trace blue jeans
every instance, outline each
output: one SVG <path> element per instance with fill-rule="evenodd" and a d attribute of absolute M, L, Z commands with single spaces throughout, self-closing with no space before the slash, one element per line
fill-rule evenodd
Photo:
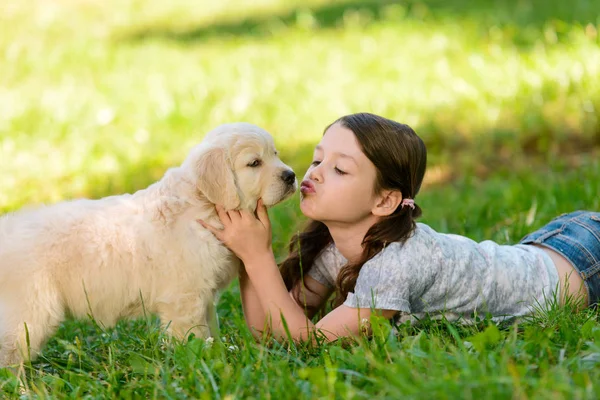
<path fill-rule="evenodd" d="M 560 215 L 541 228 L 525 236 L 519 243 L 524 244 L 538 244 L 554 250 L 566 258 L 576 269 L 583 280 L 588 293 L 589 304 L 597 306 L 600 302 L 600 212 L 577 211 Z"/>

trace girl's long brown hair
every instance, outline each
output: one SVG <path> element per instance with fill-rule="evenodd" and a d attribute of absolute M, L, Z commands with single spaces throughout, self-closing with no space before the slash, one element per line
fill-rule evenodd
<path fill-rule="evenodd" d="M 409 126 L 369 113 L 360 113 L 344 116 L 327 127 L 324 131 L 337 122 L 353 132 L 363 152 L 376 167 L 377 175 L 374 187 L 375 194 L 384 190 L 399 190 L 404 198 L 414 199 L 421 186 L 426 167 L 426 148 L 424 143 Z M 333 301 L 334 308 L 343 303 L 349 292 L 353 292 L 361 267 L 384 248 L 386 244 L 393 242 L 405 242 L 412 234 L 416 225 L 414 220 L 422 214 L 421 208 L 415 203 L 415 208 L 399 207 L 390 215 L 380 220 L 369 229 L 362 242 L 363 252 L 357 263 L 349 263 L 342 267 L 336 279 L 336 295 Z M 311 270 L 315 260 L 327 245 L 333 241 L 328 229 L 321 221 L 310 221 L 305 229 L 292 237 L 289 247 L 289 256 L 280 265 L 280 272 L 289 291 Z M 296 292 L 296 300 L 301 303 Z"/>

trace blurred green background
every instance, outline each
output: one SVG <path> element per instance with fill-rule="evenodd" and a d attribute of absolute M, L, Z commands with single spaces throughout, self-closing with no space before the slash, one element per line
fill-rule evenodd
<path fill-rule="evenodd" d="M 568 210 L 579 205 L 566 203 L 549 184 L 558 187 L 572 178 L 582 185 L 585 174 L 593 192 L 599 165 L 594 161 L 600 148 L 600 1 L 525 0 L 484 1 L 422 1 L 227 0 L 213 1 L 67 0 L 6 2 L 0 7 L 0 212 L 12 211 L 26 204 L 49 203 L 76 197 L 99 197 L 143 188 L 161 177 L 168 166 L 178 165 L 206 132 L 221 123 L 247 120 L 271 131 L 285 160 L 302 176 L 325 126 L 343 114 L 368 110 L 411 125 L 425 141 L 430 154 L 424 189 L 418 199 L 425 209 L 424 220 L 439 229 L 458 229 L 460 233 L 494 236 L 499 230 L 490 228 L 506 220 L 519 220 L 539 204 L 551 216 L 562 204 Z M 276 244 L 279 250 L 298 225 L 297 198 L 274 209 Z M 487 227 L 469 231 L 467 219 L 474 212 L 489 216 Z M 582 207 L 599 207 L 597 201 L 568 193 L 572 188 L 564 189 L 566 202 L 577 196 Z"/>
<path fill-rule="evenodd" d="M 428 172 L 417 201 L 424 210 L 422 221 L 441 231 L 467 235 L 474 239 L 513 243 L 559 213 L 580 209 L 600 209 L 600 0 L 406 0 L 402 1 L 248 0 L 14 0 L 0 3 L 0 214 L 28 205 L 85 197 L 94 198 L 138 190 L 159 179 L 168 167 L 179 165 L 205 133 L 222 122 L 249 121 L 271 131 L 284 160 L 302 176 L 325 126 L 344 114 L 367 111 L 410 124 L 425 141 L 429 151 Z M 403 326 L 397 335 L 389 335 L 389 324 L 379 326 L 373 340 L 348 349 L 339 343 L 308 349 L 287 344 L 255 343 L 244 324 L 236 282 L 222 296 L 218 306 L 223 338 L 212 345 L 196 338 L 183 345 L 165 339 L 156 320 L 121 322 L 115 330 L 86 321 L 66 321 L 21 382 L 7 370 L 0 370 L 0 398 L 225 398 L 406 398 L 551 399 L 599 398 L 600 332 L 597 310 L 574 313 L 568 308 L 554 308 L 541 317 L 499 329 L 487 322 L 469 328 L 441 322 L 416 328 Z M 286 243 L 303 222 L 296 197 L 271 209 L 276 255 L 284 258 Z"/>

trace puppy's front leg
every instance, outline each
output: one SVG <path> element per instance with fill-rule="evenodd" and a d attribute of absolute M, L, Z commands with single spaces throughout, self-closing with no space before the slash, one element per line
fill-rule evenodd
<path fill-rule="evenodd" d="M 171 335 L 180 339 L 186 339 L 192 332 L 196 337 L 205 338 L 210 337 L 210 326 L 207 313 L 208 309 L 208 304 L 212 303 L 212 299 L 206 299 L 197 294 L 193 295 L 188 295 L 177 300 L 176 302 L 168 304 L 163 303 L 158 309 L 158 313 L 160 317 L 162 325 L 167 327 L 167 332 Z"/>
<path fill-rule="evenodd" d="M 29 359 L 35 359 L 48 338 L 53 334 L 64 319 L 64 310 L 55 292 L 39 290 L 34 293 L 26 293 L 20 297 L 14 296 L 22 302 L 10 301 L 0 299 L 0 367 L 18 364 Z"/>
<path fill-rule="evenodd" d="M 207 308 L 207 313 L 209 325 L 210 333 L 211 336 L 217 339 L 220 339 L 220 328 L 218 318 L 216 311 L 216 306 L 214 301 L 209 301 Z"/>

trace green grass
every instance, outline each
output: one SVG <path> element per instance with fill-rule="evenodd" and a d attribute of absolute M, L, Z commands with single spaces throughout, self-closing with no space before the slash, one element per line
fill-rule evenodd
<path fill-rule="evenodd" d="M 600 4 L 596 1 L 522 0 L 324 1 L 279 0 L 202 2 L 186 1 L 19 1 L 0 6 L 0 213 L 26 205 L 84 196 L 97 197 L 137 190 L 160 178 L 167 167 L 178 164 L 207 131 L 221 123 L 243 120 L 261 125 L 273 134 L 284 159 L 302 174 L 324 126 L 343 114 L 367 110 L 411 124 L 424 139 L 429 151 L 429 173 L 417 201 L 424 210 L 422 221 L 441 231 L 512 244 L 557 214 L 577 209 L 600 209 Z M 199 338 L 183 345 L 164 337 L 155 319 L 128 322 L 110 330 L 82 320 L 66 322 L 38 360 L 16 379 L 9 371 L 0 371 L 0 397 L 43 398 L 544 398 L 600 398 L 600 324 L 597 312 L 553 308 L 537 318 L 499 326 L 484 320 L 472 328 L 433 320 L 416 327 L 401 325 L 396 336 L 382 323 L 373 340 L 348 347 L 336 343 L 313 348 L 273 343 L 255 344 L 243 323 L 237 283 L 223 294 L 218 308 L 224 340 L 209 345 Z M 287 240 L 302 224 L 296 197 L 272 210 L 276 255 L 284 257 Z"/>

